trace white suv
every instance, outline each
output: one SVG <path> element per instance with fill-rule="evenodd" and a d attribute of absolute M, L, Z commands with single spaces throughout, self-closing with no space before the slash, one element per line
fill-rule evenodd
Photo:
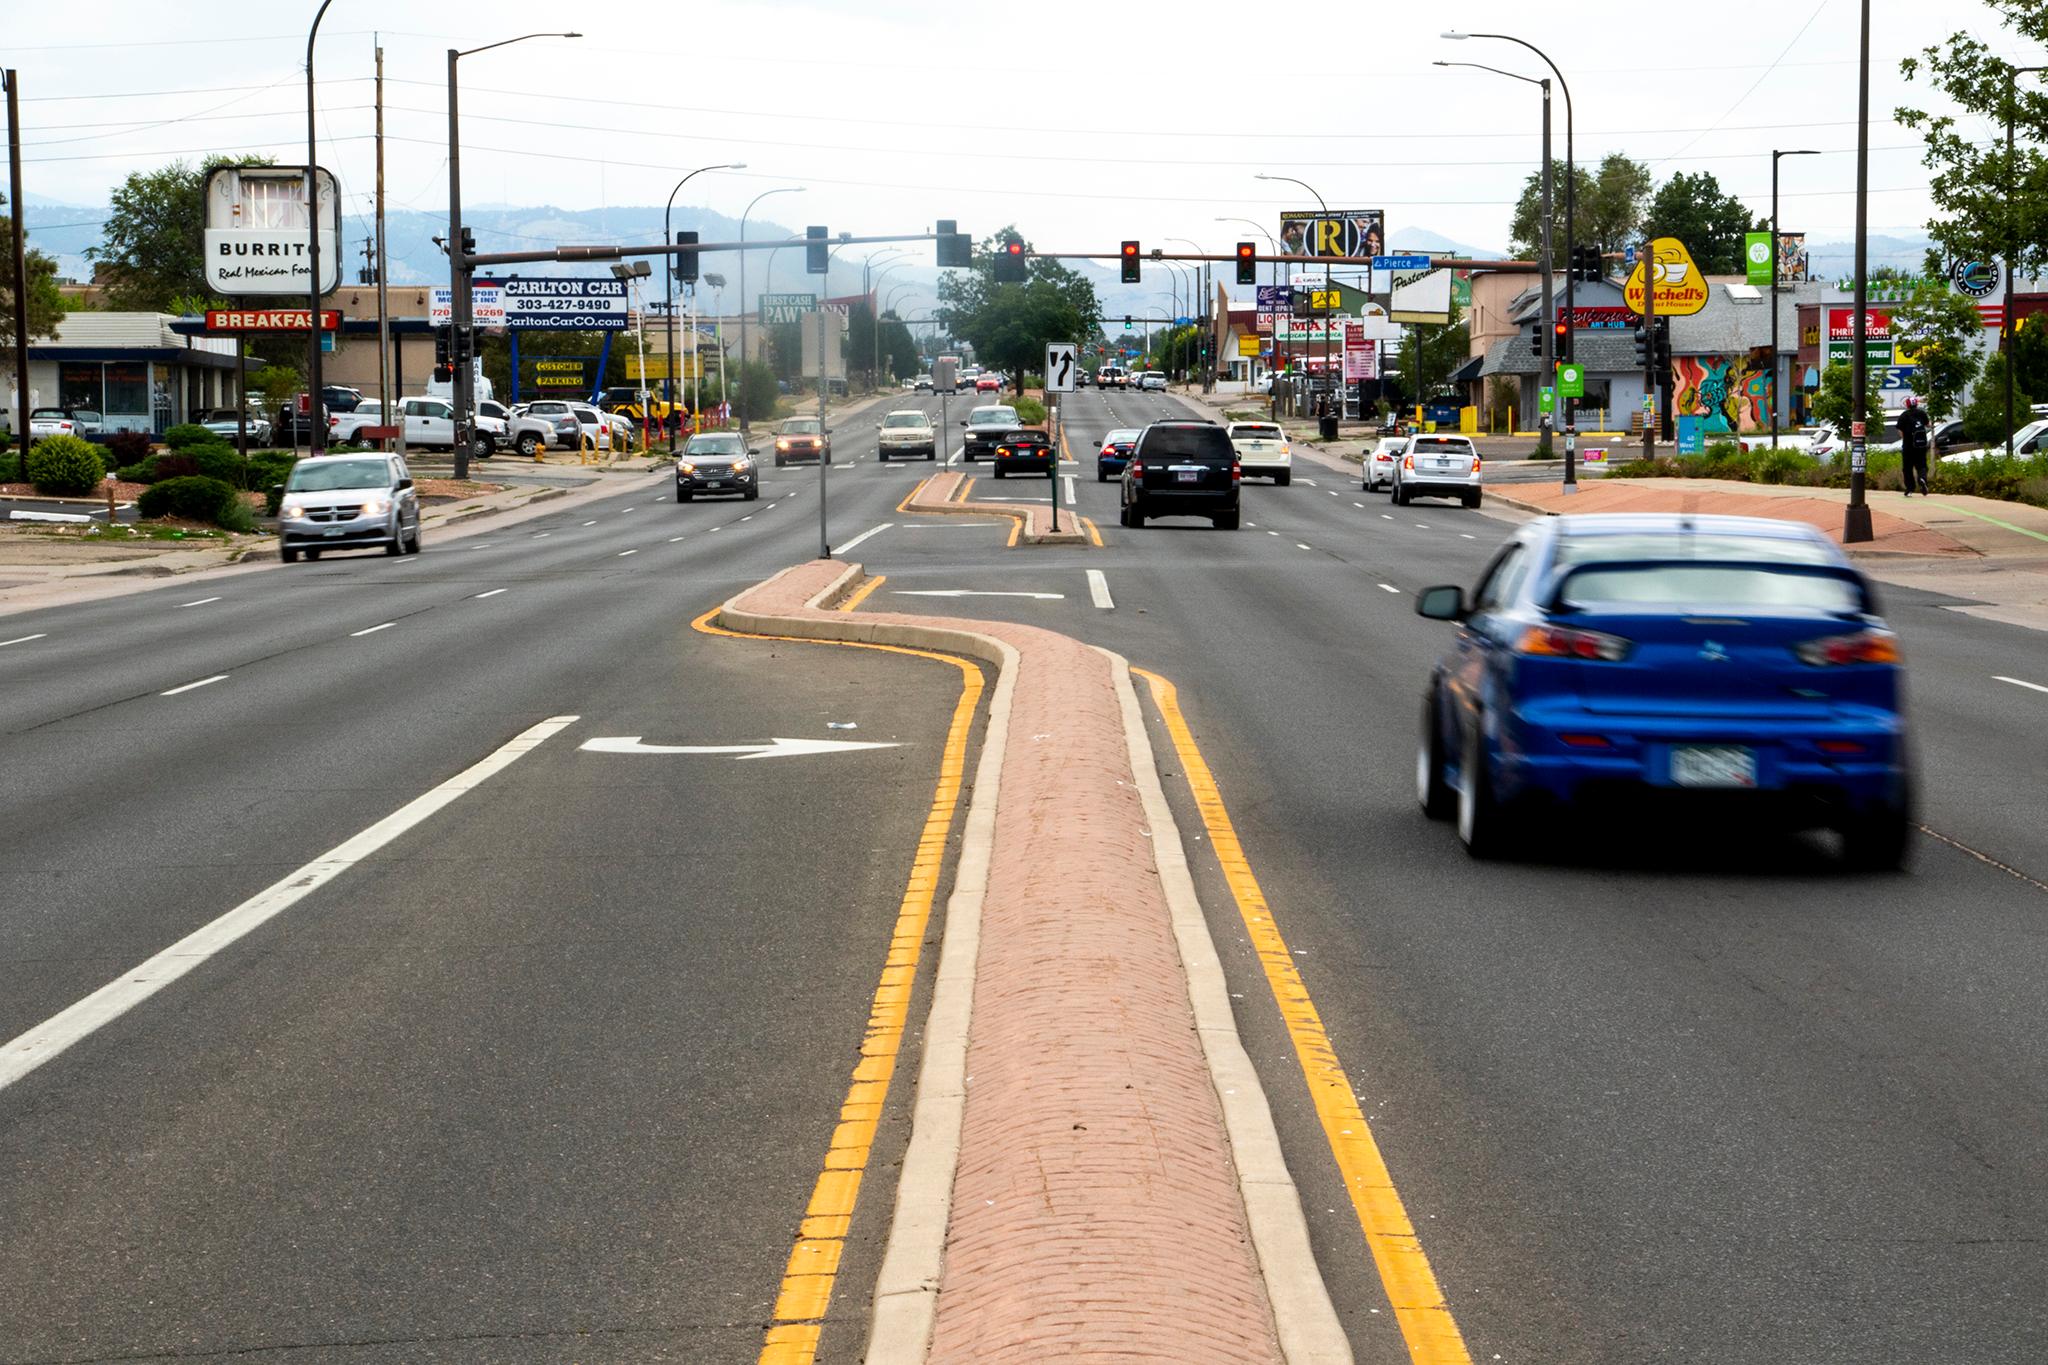
<path fill-rule="evenodd" d="M 1482 461 L 1471 439 L 1461 435 L 1415 435 L 1409 438 L 1408 447 L 1395 467 L 1392 500 L 1396 505 L 1408 505 L 1416 496 L 1458 497 L 1468 509 L 1480 506 L 1482 494 Z"/>
<path fill-rule="evenodd" d="M 885 415 L 879 432 L 878 459 L 885 463 L 896 457 L 921 457 L 936 461 L 936 434 L 929 415 L 922 410 L 895 410 Z"/>
<path fill-rule="evenodd" d="M 1254 421 L 1229 423 L 1227 432 L 1238 457 L 1244 476 L 1270 475 L 1278 486 L 1287 486 L 1291 480 L 1291 446 L 1282 428 L 1277 423 Z"/>

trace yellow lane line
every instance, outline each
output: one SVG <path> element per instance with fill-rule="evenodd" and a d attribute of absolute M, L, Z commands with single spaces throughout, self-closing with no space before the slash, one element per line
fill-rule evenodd
<path fill-rule="evenodd" d="M 912 515 L 911 501 L 917 497 L 934 476 L 928 475 L 917 483 L 897 506 L 898 514 Z"/>
<path fill-rule="evenodd" d="M 836 609 L 842 612 L 852 612 L 886 581 L 886 575 L 872 575 Z"/>
<path fill-rule="evenodd" d="M 1101 533 L 1091 518 L 1083 517 L 1081 519 L 1088 532 L 1092 543 L 1097 547 L 1102 547 L 1104 543 Z"/>
<path fill-rule="evenodd" d="M 1414 1365 L 1470 1365 L 1470 1356 L 1341 1063 L 1247 859 L 1212 774 L 1180 710 L 1174 685 L 1156 673 L 1132 668 L 1145 681 L 1161 711 L 1222 870 L 1281 1013 L 1323 1127 Z"/>
<path fill-rule="evenodd" d="M 949 832 L 960 801 L 972 723 L 984 685 L 979 668 L 971 662 L 935 652 L 868 642 L 803 640 L 810 643 L 875 650 L 940 661 L 960 669 L 963 685 L 951 718 L 934 795 L 916 847 L 881 975 L 873 996 L 864 1035 L 835 1130 L 787 1263 L 756 1365 L 811 1365 L 816 1353 L 854 1209 L 903 1039 L 926 927 L 940 883 Z M 782 641 L 792 637 L 735 632 L 712 624 L 715 608 L 692 621 L 693 629 L 715 636 Z"/>

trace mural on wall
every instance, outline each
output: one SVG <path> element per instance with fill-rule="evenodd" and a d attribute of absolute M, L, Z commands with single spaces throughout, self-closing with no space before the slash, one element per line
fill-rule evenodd
<path fill-rule="evenodd" d="M 1704 416 L 1706 433 L 1732 433 L 1769 423 L 1768 393 L 1768 350 L 1761 349 L 1747 354 L 1686 356 L 1674 359 L 1673 414 Z"/>

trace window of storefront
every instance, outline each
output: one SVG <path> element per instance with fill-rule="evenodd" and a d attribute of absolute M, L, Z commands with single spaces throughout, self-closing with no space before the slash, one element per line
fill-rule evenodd
<path fill-rule="evenodd" d="M 98 362 L 64 362 L 59 365 L 59 405 L 68 408 L 104 412 L 101 366 Z"/>

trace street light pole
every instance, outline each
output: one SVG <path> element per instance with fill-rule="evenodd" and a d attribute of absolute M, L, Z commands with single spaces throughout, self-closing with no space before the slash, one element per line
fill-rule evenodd
<path fill-rule="evenodd" d="M 310 272 L 308 290 L 310 354 L 309 369 L 309 454 L 316 457 L 324 452 L 326 430 L 321 396 L 323 385 L 320 316 L 320 265 L 318 180 L 316 173 L 316 149 L 314 51 L 318 28 L 333 0 L 322 0 L 308 33 L 306 67 L 307 148 L 305 182 L 308 218 Z M 26 337 L 19 337 L 16 343 L 26 347 Z M 25 428 L 21 436 L 25 448 L 27 436 Z"/>
<path fill-rule="evenodd" d="M 668 376 L 665 382 L 667 400 L 672 409 L 676 398 L 674 372 L 676 361 L 675 306 L 674 284 L 676 256 L 672 254 L 666 256 L 664 301 Z M 664 213 L 664 243 L 673 245 L 674 239 L 671 220 L 672 208 L 678 193 L 690 179 L 706 171 L 722 169 L 735 170 L 745 169 L 747 163 L 727 163 L 697 168 L 681 178 L 671 192 Z M 675 454 L 679 423 L 669 423 L 669 454 Z M 694 330 L 691 334 L 694 354 Z M 694 307 L 692 322 L 694 328 Z"/>
<path fill-rule="evenodd" d="M 739 288 L 742 369 L 740 407 L 740 430 L 744 439 L 750 428 L 745 386 L 748 362 L 748 307 L 746 281 L 746 225 L 753 209 L 762 199 L 778 193 L 804 191 L 802 186 L 786 186 L 766 190 L 755 196 L 743 212 L 740 222 L 740 238 L 742 245 L 739 264 L 740 275 Z"/>
<path fill-rule="evenodd" d="M 1844 522 L 1843 543 L 1863 543 L 1873 539 L 1872 519 L 1866 496 L 1866 430 L 1867 376 L 1866 361 L 1868 147 L 1870 0 L 1861 0 L 1860 13 L 1857 157 L 1856 172 L 1854 309 L 1851 393 L 1850 494 Z"/>
<path fill-rule="evenodd" d="M 1291 177 L 1257 173 L 1254 178 L 1265 180 L 1278 180 L 1296 184 L 1309 191 L 1316 199 L 1325 221 L 1329 215 L 1326 202 L 1318 191 L 1304 181 Z M 1329 346 L 1329 332 L 1327 316 L 1319 315 L 1318 320 L 1321 325 L 1324 355 L 1325 379 L 1327 380 L 1330 363 Z M 1331 268 L 1325 256 L 1325 286 L 1324 295 L 1326 310 L 1330 291 Z"/>
<path fill-rule="evenodd" d="M 1770 297 L 1771 319 L 1769 401 L 1771 413 L 1771 445 L 1776 448 L 1780 425 L 1780 396 L 1779 317 L 1779 162 L 1783 157 L 1820 154 L 1813 150 L 1774 150 L 1771 155 L 1771 278 Z"/>
<path fill-rule="evenodd" d="M 910 263 L 906 261 L 896 261 L 875 274 L 871 285 L 863 292 L 869 296 L 872 317 L 870 386 L 872 392 L 879 378 L 879 333 L 883 309 L 874 301 L 875 293 L 889 274 Z"/>
<path fill-rule="evenodd" d="M 909 254 L 904 249 L 891 247 L 862 258 L 862 297 L 870 306 L 871 322 L 878 319 L 879 311 L 872 302 L 873 282 L 882 276 L 870 276 L 870 269 L 878 259 L 886 259 L 893 256 Z M 878 363 L 878 331 L 871 334 L 871 361 Z M 870 389 L 872 392 L 874 372 L 870 371 Z"/>

